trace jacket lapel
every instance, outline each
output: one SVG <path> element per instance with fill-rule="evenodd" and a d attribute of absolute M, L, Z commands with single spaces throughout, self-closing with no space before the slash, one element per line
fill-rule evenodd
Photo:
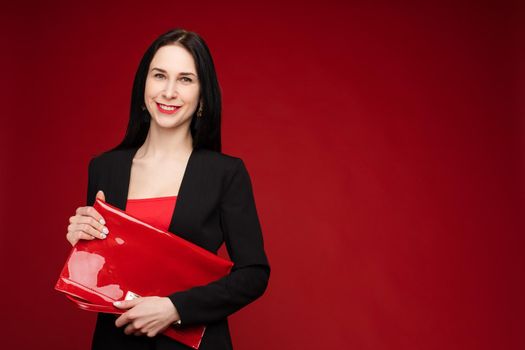
<path fill-rule="evenodd" d="M 182 232 L 186 232 L 186 227 L 188 227 L 190 217 L 192 217 L 191 212 L 195 207 L 195 190 L 197 186 L 198 163 L 198 155 L 200 154 L 197 149 L 193 149 L 187 163 L 179 190 L 174 211 L 171 220 L 169 227 L 170 232 L 178 234 Z"/>
<path fill-rule="evenodd" d="M 114 187 L 112 192 L 114 197 L 113 198 L 113 202 L 112 204 L 122 210 L 125 210 L 126 206 L 129 189 L 130 176 L 132 161 L 139 147 L 132 148 L 126 149 L 120 151 L 121 153 L 118 159 L 118 164 L 114 167 L 115 176 L 112 184 Z"/>

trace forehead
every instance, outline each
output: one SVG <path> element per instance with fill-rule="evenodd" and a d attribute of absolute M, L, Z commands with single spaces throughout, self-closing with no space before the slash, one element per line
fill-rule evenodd
<path fill-rule="evenodd" d="M 170 73 L 189 72 L 196 74 L 196 69 L 194 60 L 191 54 L 183 47 L 177 44 L 169 44 L 158 49 L 153 58 L 150 64 L 150 70 L 154 67 L 164 69 Z"/>

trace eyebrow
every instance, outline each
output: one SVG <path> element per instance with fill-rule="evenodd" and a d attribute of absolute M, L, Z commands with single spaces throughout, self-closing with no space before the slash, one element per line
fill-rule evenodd
<path fill-rule="evenodd" d="M 160 68 L 155 67 L 151 69 L 151 71 L 156 70 L 157 70 L 166 74 L 167 74 L 169 73 L 165 70 Z M 197 75 L 191 72 L 181 72 L 178 74 L 183 75 L 192 75 L 196 76 Z"/>

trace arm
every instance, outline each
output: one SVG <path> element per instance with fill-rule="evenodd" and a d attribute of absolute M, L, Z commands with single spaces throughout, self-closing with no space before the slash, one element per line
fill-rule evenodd
<path fill-rule="evenodd" d="M 220 214 L 221 224 L 225 237 L 225 243 L 229 254 L 234 264 L 230 274 L 209 284 L 174 293 L 168 296 L 176 307 L 183 325 L 198 324 L 208 324 L 225 318 L 253 301 L 262 295 L 266 289 L 270 273 L 270 267 L 264 251 L 263 239 L 254 199 L 250 177 L 242 160 L 238 157 L 232 174 L 220 204 Z"/>
<path fill-rule="evenodd" d="M 87 189 L 86 206 L 93 206 L 93 205 L 95 201 L 97 188 L 97 183 L 95 173 L 95 166 L 94 164 L 95 158 L 92 158 L 89 163 L 88 168 L 88 184 Z"/>

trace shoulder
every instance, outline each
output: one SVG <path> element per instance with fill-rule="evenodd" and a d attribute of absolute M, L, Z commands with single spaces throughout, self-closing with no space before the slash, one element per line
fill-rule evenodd
<path fill-rule="evenodd" d="M 235 179 L 240 177 L 245 178 L 249 178 L 249 175 L 243 160 L 240 156 L 225 153 L 207 149 L 199 149 L 197 152 L 198 157 L 195 157 L 201 161 L 195 162 L 200 164 L 199 168 L 205 170 L 203 171 L 209 174 L 214 174 L 214 177 L 220 180 L 224 187 L 228 187 Z"/>
<path fill-rule="evenodd" d="M 202 160 L 208 164 L 225 168 L 229 168 L 237 166 L 244 161 L 240 157 L 233 155 L 224 153 L 217 151 L 206 149 L 199 149 L 195 151 Z"/>
<path fill-rule="evenodd" d="M 103 166 L 122 161 L 126 159 L 126 155 L 130 155 L 131 149 L 120 149 L 118 150 L 112 150 L 106 151 L 99 153 L 94 154 L 91 158 L 90 162 L 98 166 Z"/>
<path fill-rule="evenodd" d="M 231 178 L 239 174 L 243 173 L 249 176 L 247 168 L 244 160 L 239 156 L 206 149 L 198 150 L 199 158 L 202 160 L 203 168 L 213 173 L 218 174 L 222 174 L 226 179 Z"/>
<path fill-rule="evenodd" d="M 96 170 L 101 168 L 105 169 L 109 169 L 113 167 L 118 166 L 124 162 L 132 153 L 133 149 L 120 149 L 116 150 L 110 150 L 99 153 L 94 154 L 89 161 L 89 165 L 90 169 Z"/>

